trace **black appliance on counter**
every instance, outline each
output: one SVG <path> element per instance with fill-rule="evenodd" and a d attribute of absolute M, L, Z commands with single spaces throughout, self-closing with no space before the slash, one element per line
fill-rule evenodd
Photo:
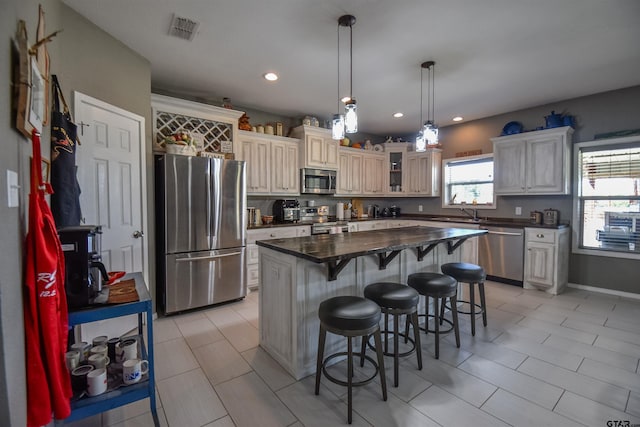
<path fill-rule="evenodd" d="M 272 213 L 274 217 L 274 221 L 277 223 L 289 223 L 298 222 L 300 219 L 300 205 L 298 201 L 294 199 L 276 199 L 273 204 Z"/>
<path fill-rule="evenodd" d="M 391 217 L 399 217 L 400 215 L 400 208 L 394 205 L 389 208 L 389 212 Z"/>
<path fill-rule="evenodd" d="M 103 281 L 108 281 L 108 274 L 104 265 L 101 261 L 101 226 L 87 225 L 60 228 L 58 232 L 65 258 L 65 287 L 68 309 L 76 309 L 86 307 L 93 304 L 93 300 L 102 289 Z"/>

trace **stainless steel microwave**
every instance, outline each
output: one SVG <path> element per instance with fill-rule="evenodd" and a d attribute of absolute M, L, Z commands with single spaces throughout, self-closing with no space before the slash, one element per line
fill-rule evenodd
<path fill-rule="evenodd" d="M 336 194 L 336 171 L 329 170 L 302 168 L 301 171 L 301 194 Z"/>

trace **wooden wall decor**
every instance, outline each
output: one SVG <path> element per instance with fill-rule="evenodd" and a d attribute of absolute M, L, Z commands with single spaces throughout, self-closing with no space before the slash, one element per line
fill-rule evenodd
<path fill-rule="evenodd" d="M 30 92 L 30 67 L 29 50 L 26 26 L 25 20 L 19 20 L 14 43 L 16 53 L 13 66 L 13 88 L 14 94 L 13 98 L 16 112 L 15 117 L 15 126 L 25 137 L 30 138 L 32 127 L 28 119 Z"/>
<path fill-rule="evenodd" d="M 45 16 L 43 7 L 39 4 L 39 15 L 36 39 L 36 57 L 39 73 L 44 80 L 44 108 L 42 125 L 47 125 L 49 120 L 50 98 L 50 73 L 49 68 L 50 60 L 47 48 L 47 43 L 56 33 L 48 37 L 45 37 Z"/>

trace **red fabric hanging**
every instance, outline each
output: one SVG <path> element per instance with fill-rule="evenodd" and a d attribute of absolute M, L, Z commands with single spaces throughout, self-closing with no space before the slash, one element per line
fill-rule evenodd
<path fill-rule="evenodd" d="M 64 355 L 67 349 L 68 315 L 64 285 L 65 271 L 64 257 L 51 211 L 45 199 L 45 191 L 51 193 L 50 184 L 42 184 L 40 136 L 34 129 L 32 134 L 33 152 L 31 171 L 31 188 L 29 198 L 29 228 L 26 240 L 26 254 L 24 316 L 25 323 L 27 396 L 27 426 L 32 427 L 47 425 L 51 421 L 52 413 L 56 419 L 67 418 L 70 414 L 70 400 L 72 393 L 69 374 L 65 364 Z"/>

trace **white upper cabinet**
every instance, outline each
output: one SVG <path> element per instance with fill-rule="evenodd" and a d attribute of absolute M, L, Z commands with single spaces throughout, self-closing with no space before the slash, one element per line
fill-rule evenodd
<path fill-rule="evenodd" d="M 385 157 L 379 154 L 367 154 L 363 154 L 362 192 L 365 195 L 384 195 L 384 179 L 385 173 L 384 169 L 386 161 L 385 162 Z"/>
<path fill-rule="evenodd" d="M 266 195 L 270 194 L 279 195 L 299 194 L 299 175 L 298 157 L 299 141 L 289 138 L 243 131 L 238 131 L 240 145 L 239 160 L 246 161 L 246 175 L 247 195 Z"/>
<path fill-rule="evenodd" d="M 408 183 L 407 194 L 425 196 L 430 196 L 435 197 L 440 195 L 440 190 L 441 150 L 435 149 L 430 149 L 424 152 L 411 152 L 407 154 L 407 179 Z"/>
<path fill-rule="evenodd" d="M 492 138 L 494 150 L 494 188 L 496 194 L 505 195 L 521 195 L 525 194 L 538 195 L 570 194 L 570 167 L 571 137 L 574 130 L 570 127 L 563 127 L 500 137 Z"/>
<path fill-rule="evenodd" d="M 335 170 L 338 169 L 338 141 L 332 139 L 331 134 L 331 130 L 322 128 L 302 125 L 292 129 L 291 136 L 297 138 L 303 141 L 300 152 L 300 168 L 304 167 Z"/>
<path fill-rule="evenodd" d="M 240 141 L 240 160 L 246 161 L 246 185 L 248 194 L 269 194 L 270 190 L 270 147 L 268 141 L 240 134 L 239 143 Z"/>
<path fill-rule="evenodd" d="M 299 194 L 300 190 L 299 170 L 298 165 L 299 148 L 297 142 L 289 142 L 271 141 L 271 194 Z"/>
<path fill-rule="evenodd" d="M 339 168 L 337 174 L 337 184 L 336 193 L 340 195 L 358 195 L 362 194 L 363 155 L 360 150 L 346 149 L 340 149 L 338 154 L 339 162 Z"/>

